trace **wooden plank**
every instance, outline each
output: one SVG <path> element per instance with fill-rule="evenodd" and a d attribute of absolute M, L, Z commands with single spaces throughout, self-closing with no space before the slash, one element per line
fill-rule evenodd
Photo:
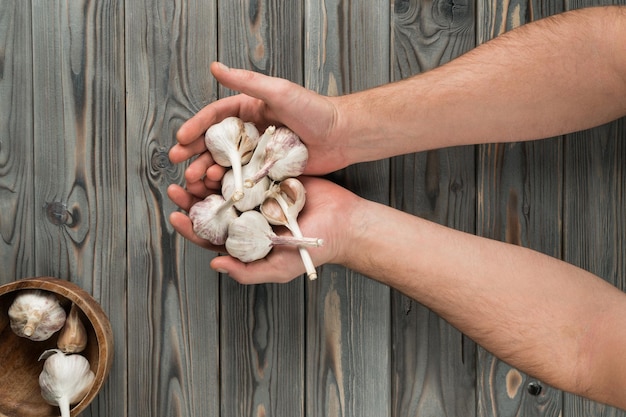
<path fill-rule="evenodd" d="M 624 189 L 626 182 L 626 172 L 624 172 L 626 127 L 623 119 L 603 126 L 567 136 L 565 144 L 565 167 L 566 177 L 564 203 L 564 260 L 579 266 L 599 276 L 626 291 L 624 281 L 626 276 L 624 242 L 626 238 L 626 205 L 624 199 Z M 615 417 L 624 417 L 626 413 L 567 393 L 564 398 L 564 414 L 572 416 L 600 415 Z M 624 0 L 576 0 L 566 2 L 567 9 L 575 9 L 597 5 L 626 4 Z"/>
<path fill-rule="evenodd" d="M 303 277 L 288 284 L 243 286 L 223 276 L 221 290 L 221 409 L 223 414 L 229 416 L 251 415 L 302 416 L 304 399 L 304 292 Z M 217 41 L 220 61 L 231 67 L 246 68 L 270 75 L 283 77 L 301 84 L 303 71 L 302 48 L 302 3 L 276 0 L 264 2 L 240 0 L 236 1 L 220 1 L 218 14 L 224 18 L 220 19 Z M 220 98 L 234 93 L 220 88 Z"/>
<path fill-rule="evenodd" d="M 475 416 L 475 344 L 427 308 L 397 292 L 393 292 L 392 338 L 394 349 L 393 372 L 393 416 L 418 415 Z M 392 162 L 392 204 L 399 209 L 447 226 L 470 232 L 475 230 L 475 149 L 471 146 L 412 154 L 394 158 Z M 434 68 L 474 47 L 474 2 L 462 2 L 458 4 L 441 1 L 429 5 L 422 1 L 413 0 L 395 3 L 393 18 L 392 64 L 394 79 L 401 79 Z"/>
<path fill-rule="evenodd" d="M 126 200 L 125 144 L 124 137 L 123 10 L 117 1 L 103 1 L 95 3 L 32 2 L 33 25 L 34 157 L 34 186 L 36 258 L 34 262 L 35 274 L 55 276 L 73 281 L 91 293 L 109 315 L 115 338 L 115 356 L 113 368 L 103 391 L 86 411 L 84 415 L 122 415 L 125 411 L 125 297 L 126 263 L 110 260 L 124 260 L 126 256 L 125 237 Z"/>
<path fill-rule="evenodd" d="M 531 248 L 556 257 L 561 257 L 562 169 L 562 150 L 560 137 L 550 140 L 517 144 L 497 144 L 480 146 L 478 162 L 478 214 L 477 233 L 483 236 Z M 481 347 L 478 351 L 478 416 L 559 415 L 562 409 L 562 392 L 544 385 L 496 358 Z M 479 3 L 478 38 L 481 43 L 534 19 L 562 11 L 562 3 L 555 1 L 512 2 L 487 1 Z M 539 395 L 529 394 L 537 383 L 542 387 Z"/>
<path fill-rule="evenodd" d="M 555 257 L 561 257 L 562 150 L 560 137 L 554 139 L 535 142 L 485 145 L 480 147 L 478 184 L 479 206 L 478 217 L 479 235 L 534 249 Z M 479 364 L 479 373 L 477 382 L 479 415 L 492 416 L 513 416 L 517 415 L 558 416 L 561 412 L 561 392 L 551 388 L 500 361 L 484 349 L 480 349 L 478 358 Z M 541 395 L 530 395 L 529 384 L 541 384 Z"/>
<path fill-rule="evenodd" d="M 390 406 L 390 300 L 389 289 L 356 273 L 334 265 L 322 267 L 319 280 L 307 284 L 307 332 L 306 351 L 311 352 L 307 359 L 307 415 L 381 416 L 389 414 Z M 390 13 L 389 2 L 378 0 L 366 1 L 307 1 L 305 10 L 306 22 L 305 86 L 318 92 L 329 95 L 345 94 L 389 82 L 389 25 Z M 337 174 L 334 179 L 363 197 L 384 203 L 389 201 L 389 160 L 351 166 Z"/>
<path fill-rule="evenodd" d="M 3 268 L 0 272 L 0 285 L 22 278 L 32 276 L 34 272 L 35 247 L 33 219 L 37 211 L 34 199 L 33 150 L 33 81 L 32 62 L 33 56 L 31 2 L 10 2 L 3 6 L 0 16 L 0 80 L 0 156 L 0 264 Z"/>
<path fill-rule="evenodd" d="M 621 289 L 626 291 L 626 261 L 624 256 L 626 236 L 626 160 L 626 119 L 621 119 L 613 123 L 586 131 L 568 135 L 565 144 L 564 252 L 564 260 L 595 274 Z M 568 416 L 582 416 L 597 415 L 619 417 L 626 416 L 626 412 L 618 410 L 566 393 L 564 409 Z"/>
<path fill-rule="evenodd" d="M 169 183 L 183 183 L 183 166 L 171 166 L 166 153 L 174 142 L 175 132 L 182 123 L 215 96 L 215 85 L 208 70 L 208 64 L 216 58 L 215 40 L 216 14 L 215 3 L 195 0 L 176 2 L 161 0 L 125 2 L 125 34 L 127 91 L 128 238 L 128 367 L 127 371 L 128 407 L 125 415 L 142 416 L 190 416 L 219 414 L 219 344 L 219 289 L 217 277 L 208 267 L 211 254 L 187 242 L 175 233 L 168 221 L 169 214 L 176 209 L 165 194 Z"/>

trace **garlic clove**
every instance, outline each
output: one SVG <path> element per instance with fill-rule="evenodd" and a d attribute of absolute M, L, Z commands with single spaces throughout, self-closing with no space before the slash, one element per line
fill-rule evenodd
<path fill-rule="evenodd" d="M 250 161 L 259 140 L 259 133 L 254 124 L 248 122 L 244 123 L 239 117 L 227 117 L 221 122 L 210 126 L 205 133 L 205 144 L 216 163 L 225 167 L 232 167 L 233 172 L 235 179 L 235 190 L 232 196 L 233 201 L 239 201 L 243 196 L 243 187 L 242 166 Z"/>
<path fill-rule="evenodd" d="M 229 225 L 237 216 L 237 212 L 233 206 L 234 202 L 230 198 L 227 202 L 220 194 L 213 194 L 208 196 L 203 200 L 196 203 L 192 206 L 189 212 L 189 217 L 192 222 L 193 229 L 197 236 L 207 240 L 215 245 L 223 245 L 226 241 Z"/>
<path fill-rule="evenodd" d="M 261 212 L 271 224 L 278 225 L 285 225 L 292 233 L 295 237 L 302 238 L 302 233 L 297 222 L 297 217 L 305 203 L 305 190 L 303 184 L 298 180 L 294 178 L 289 178 L 274 186 L 266 193 L 266 199 L 260 207 Z M 316 269 L 309 252 L 303 246 L 298 247 L 307 275 L 310 280 L 315 280 L 317 277 Z"/>
<path fill-rule="evenodd" d="M 303 173 L 308 159 L 308 151 L 305 145 L 295 133 L 286 127 L 279 127 L 268 141 L 265 147 L 265 152 L 264 163 L 256 173 L 245 180 L 244 183 L 246 187 L 250 188 L 257 182 L 268 175 L 273 181 L 280 181 L 292 177 L 297 177 Z"/>
<path fill-rule="evenodd" d="M 55 295 L 49 292 L 41 290 L 22 290 L 17 294 L 8 311 L 11 328 L 18 336 L 27 338 L 34 341 L 41 341 L 49 339 L 52 335 L 62 328 L 66 319 L 66 313 L 59 303 Z"/>
<path fill-rule="evenodd" d="M 260 207 L 261 213 L 263 213 L 271 224 L 278 225 L 283 225 L 290 227 L 289 218 L 295 219 L 303 208 L 306 200 L 306 191 L 302 183 L 297 178 L 288 178 L 277 184 L 273 184 L 265 194 L 266 198 Z"/>
<path fill-rule="evenodd" d="M 241 212 L 252 210 L 259 206 L 263 201 L 265 197 L 265 192 L 269 189 L 271 182 L 268 177 L 264 177 L 251 188 L 246 189 L 245 193 L 242 198 L 234 203 L 235 208 Z M 222 196 L 227 200 L 233 200 L 233 195 L 235 192 L 235 182 L 233 170 L 229 170 L 224 175 L 222 179 Z M 256 172 L 256 168 L 252 165 L 255 163 L 251 161 L 243 167 L 242 171 L 244 178 L 249 173 Z"/>
<path fill-rule="evenodd" d="M 86 330 L 80 316 L 78 307 L 73 303 L 64 325 L 59 334 L 57 341 L 57 346 L 63 353 L 78 353 L 83 351 L 86 347 L 88 338 Z"/>
<path fill-rule="evenodd" d="M 276 199 L 269 197 L 264 200 L 260 207 L 260 211 L 267 220 L 271 225 L 282 226 L 288 226 L 288 221 L 285 213 Z"/>
<path fill-rule="evenodd" d="M 290 236 L 277 236 L 264 216 L 257 211 L 247 211 L 242 214 L 230 224 L 228 232 L 228 237 L 225 244 L 227 252 L 232 256 L 244 262 L 250 262 L 264 258 L 271 250 L 275 246 L 279 245 L 302 246 L 320 246 L 324 243 L 321 239 L 313 238 L 301 238 Z"/>
<path fill-rule="evenodd" d="M 251 262 L 263 258 L 272 250 L 271 241 L 265 237 L 272 232 L 271 227 L 263 215 L 256 211 L 245 211 L 231 223 L 228 230 L 228 237 L 225 244 L 227 252 L 232 256 L 244 262 Z"/>
<path fill-rule="evenodd" d="M 87 359 L 81 355 L 77 354 L 71 354 L 67 355 L 57 349 L 53 349 L 44 352 L 41 356 L 39 360 L 45 360 L 43 369 L 39 376 L 39 382 L 42 396 L 49 404 L 59 406 L 62 417 L 70 417 L 70 405 L 80 402 L 88 393 L 95 379 L 95 374 L 91 371 L 89 363 Z"/>

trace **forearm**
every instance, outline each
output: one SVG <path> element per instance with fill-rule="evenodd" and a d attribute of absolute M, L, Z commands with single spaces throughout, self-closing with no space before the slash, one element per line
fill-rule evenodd
<path fill-rule="evenodd" d="M 626 114 L 626 49 L 622 41 L 626 36 L 626 8 L 612 7 L 583 9 L 531 23 L 499 37 L 438 68 L 402 81 L 339 98 L 339 125 L 363 152 L 360 159 L 366 160 L 435 148 L 469 144 L 540 139 L 592 127 L 612 120 Z"/>
<path fill-rule="evenodd" d="M 606 363 L 607 357 L 625 357 L 626 295 L 588 272 L 534 251 L 452 230 L 384 206 L 368 202 L 359 212 L 357 224 L 350 238 L 350 252 L 344 261 L 347 266 L 395 288 L 431 308 L 478 343 L 508 363 L 554 386 L 626 408 L 621 396 L 608 397 L 610 389 L 624 389 L 626 385 L 626 366 Z"/>

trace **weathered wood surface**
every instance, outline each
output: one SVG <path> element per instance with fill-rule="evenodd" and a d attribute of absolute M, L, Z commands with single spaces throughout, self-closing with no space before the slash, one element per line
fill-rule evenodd
<path fill-rule="evenodd" d="M 33 46 L 31 22 L 31 3 L 14 1 L 3 4 L 0 13 L 0 91 L 1 102 L 0 110 L 0 264 L 2 268 L 0 282 L 4 283 L 16 277 L 31 276 L 35 270 L 34 248 L 35 244 L 35 227 L 33 221 L 36 209 L 34 192 L 33 125 Z"/>
<path fill-rule="evenodd" d="M 531 248 L 556 257 L 561 257 L 562 192 L 562 159 L 561 138 L 518 144 L 501 144 L 478 146 L 478 191 L 477 234 L 487 237 Z M 478 348 L 477 366 L 478 416 L 559 416 L 562 412 L 562 397 L 561 393 L 531 378 L 499 360 L 484 349 Z M 511 2 L 504 5 L 497 2 L 479 2 L 478 39 L 482 43 L 526 22 L 543 17 L 544 2 L 538 3 Z M 542 387 L 539 395 L 531 395 L 529 390 L 532 383 Z M 527 315 L 535 313 L 528 310 Z"/>
<path fill-rule="evenodd" d="M 176 208 L 165 195 L 169 183 L 181 181 L 183 167 L 173 167 L 169 162 L 167 153 L 177 129 L 183 121 L 214 97 L 216 87 L 207 69 L 207 63 L 216 58 L 216 43 L 207 40 L 216 39 L 217 14 L 214 4 L 201 1 L 174 2 L 166 0 L 125 1 L 126 100 L 126 155 L 128 176 L 127 247 L 128 279 L 127 286 L 128 323 L 127 372 L 126 378 L 127 414 L 137 416 L 184 416 L 217 415 L 220 407 L 219 358 L 219 288 L 217 276 L 207 268 L 208 254 L 180 239 L 169 224 L 167 215 Z"/>
<path fill-rule="evenodd" d="M 435 416 L 475 416 L 475 399 L 476 349 L 474 343 L 422 305 L 394 291 L 392 302 L 392 332 L 393 360 L 392 365 L 393 415 L 400 416 L 430 415 Z M 394 158 L 392 162 L 391 204 L 399 209 L 441 224 L 469 232 L 475 231 L 475 150 L 472 146 L 426 152 Z M 473 48 L 475 44 L 474 2 L 461 2 L 457 5 L 447 1 L 435 1 L 431 4 L 419 1 L 395 1 L 392 25 L 392 64 L 394 81 L 432 69 Z"/>
<path fill-rule="evenodd" d="M 389 309 L 389 289 L 343 268 L 328 265 L 322 268 L 318 281 L 308 284 L 307 299 L 306 384 L 307 388 L 305 414 L 319 416 L 379 416 L 389 413 L 390 390 Z M 324 1 L 314 0 L 307 3 L 306 11 L 305 86 L 328 95 L 340 95 L 364 89 L 389 81 L 389 3 L 383 0 L 364 2 L 352 0 L 344 1 Z M 347 168 L 337 175 L 336 179 L 351 189 L 372 200 L 387 203 L 389 194 L 389 161 L 380 161 Z"/>
<path fill-rule="evenodd" d="M 51 275 L 72 280 L 93 294 L 110 316 L 116 341 L 114 366 L 104 389 L 83 415 L 98 416 L 454 416 L 626 416 L 622 412 L 546 387 L 535 397 L 527 388 L 536 381 L 496 359 L 426 308 L 364 277 L 336 266 L 322 266 L 317 282 L 298 279 L 287 285 L 242 286 L 208 269 L 209 254 L 177 236 L 166 219 L 175 208 L 164 193 L 169 183 L 181 183 L 184 166 L 172 166 L 166 156 L 179 124 L 212 100 L 233 93 L 215 84 L 207 69 L 212 60 L 286 78 L 327 95 L 345 94 L 426 71 L 520 24 L 564 10 L 591 5 L 591 1 L 440 1 L 396 0 L 338 1 L 112 0 L 71 2 L 0 0 L 0 284 L 33 275 Z M 465 147 L 420 153 L 351 167 L 336 174 L 334 178 L 359 194 L 450 227 L 536 249 L 586 268 L 625 290 L 626 188 L 626 127 L 622 120 L 597 129 L 534 143 Z"/>

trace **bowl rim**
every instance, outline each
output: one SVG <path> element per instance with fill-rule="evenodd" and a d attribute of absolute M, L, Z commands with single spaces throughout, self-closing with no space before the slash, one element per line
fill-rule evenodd
<path fill-rule="evenodd" d="M 98 344 L 98 363 L 96 367 L 95 377 L 92 387 L 84 398 L 71 409 L 71 415 L 76 416 L 86 408 L 98 394 L 108 376 L 112 365 L 114 341 L 110 322 L 101 305 L 84 289 L 75 283 L 59 278 L 48 276 L 39 276 L 19 279 L 0 286 L 0 296 L 16 291 L 30 289 L 37 289 L 46 290 L 60 295 L 73 302 L 80 308 L 92 325 Z"/>

